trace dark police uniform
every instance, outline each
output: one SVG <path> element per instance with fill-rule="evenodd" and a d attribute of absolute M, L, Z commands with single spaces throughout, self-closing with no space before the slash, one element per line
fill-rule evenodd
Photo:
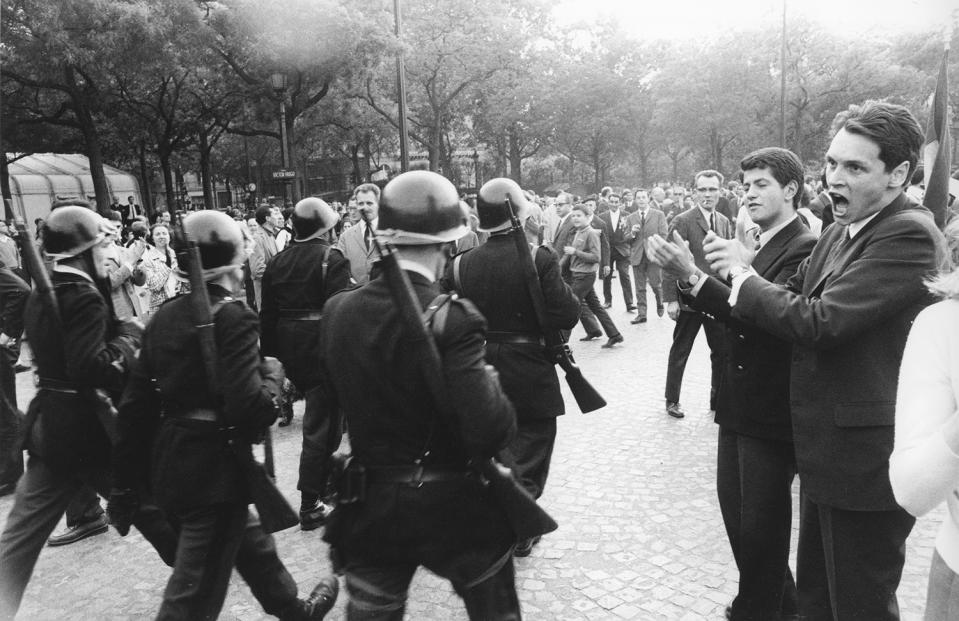
<path fill-rule="evenodd" d="M 349 618 L 402 620 L 409 583 L 420 564 L 449 581 L 464 600 L 471 619 L 520 619 L 511 552 L 514 536 L 501 508 L 492 501 L 488 489 L 466 470 L 467 455 L 491 455 L 508 444 L 515 430 L 515 411 L 484 363 L 485 320 L 472 305 L 462 300 L 451 302 L 444 327 L 437 339 L 449 402 L 457 407 L 455 423 L 435 408 L 416 353 L 417 345 L 404 336 L 402 320 L 384 277 L 379 277 L 359 288 L 337 294 L 327 302 L 321 327 L 321 368 L 325 388 L 348 422 L 354 459 L 367 468 L 366 498 L 363 502 L 336 507 L 323 537 L 332 544 L 336 561 L 345 574 L 350 595 Z M 407 271 L 422 308 L 435 299 L 441 288 L 417 272 Z M 422 472 L 412 464 L 422 458 Z"/>
<path fill-rule="evenodd" d="M 106 389 L 115 395 L 121 390 L 139 340 L 139 331 L 114 319 L 104 298 L 89 277 L 78 270 L 58 266 L 51 277 L 59 307 L 61 330 L 53 329 L 59 322 L 35 290 L 29 297 L 25 316 L 25 330 L 33 352 L 40 388 L 31 404 L 29 417 L 35 417 L 27 444 L 30 455 L 28 467 L 19 484 L 16 499 L 0 541 L 0 619 L 16 611 L 41 549 L 77 491 L 86 483 L 106 497 L 110 489 L 111 443 L 97 417 L 92 393 L 95 388 Z M 176 545 L 175 534 L 161 512 L 151 505 L 143 505 L 132 522 L 154 546 L 167 564 L 172 564 Z"/>
<path fill-rule="evenodd" d="M 229 446 L 225 426 L 234 427 L 241 443 L 249 441 L 274 422 L 278 410 L 264 383 L 260 368 L 258 318 L 244 303 L 232 300 L 220 285 L 207 285 L 215 313 L 215 333 L 219 394 L 211 393 L 188 296 L 177 297 L 161 306 L 145 331 L 142 349 L 120 408 L 120 443 L 117 460 L 131 477 L 148 470 L 158 503 L 181 524 L 175 567 L 166 588 L 158 619 L 214 619 L 221 609 L 234 565 L 268 614 L 289 617 L 297 605 L 297 586 L 277 555 L 273 539 L 249 513 L 250 495 L 241 463 Z M 133 487 L 133 480 L 118 480 L 118 487 Z"/>
<path fill-rule="evenodd" d="M 303 422 L 303 450 L 301 454 L 298 489 L 315 499 L 324 495 L 330 471 L 329 458 L 340 441 L 340 427 L 338 418 L 332 410 L 323 407 L 323 397 L 319 388 L 319 371 L 317 363 L 319 348 L 319 324 L 322 307 L 331 295 L 350 286 L 350 264 L 340 251 L 331 247 L 325 239 L 316 238 L 303 241 L 293 240 L 289 246 L 275 256 L 267 266 L 262 279 L 261 348 L 264 355 L 276 357 L 283 363 L 288 376 L 297 388 L 305 393 L 306 405 Z"/>
<path fill-rule="evenodd" d="M 544 489 L 556 434 L 556 417 L 564 414 L 564 403 L 554 365 L 543 346 L 543 330 L 571 330 L 579 319 L 580 301 L 562 279 L 556 255 L 545 247 L 536 248 L 534 257 L 539 283 L 544 295 L 547 325 L 540 326 L 535 313 L 523 272 L 519 269 L 515 241 L 507 232 L 492 233 L 486 244 L 459 255 L 448 267 L 443 283 L 475 304 L 488 323 L 486 361 L 497 369 L 504 391 L 517 410 L 518 434 L 507 450 L 514 472 L 521 483 L 537 499 Z"/>
<path fill-rule="evenodd" d="M 10 346 L 0 348 L 0 419 L 0 496 L 10 493 L 23 471 L 23 460 L 22 451 L 16 445 L 19 416 L 17 412 L 16 378 L 15 365 L 19 348 L 17 342 L 23 331 L 23 318 L 25 306 L 31 287 L 8 267 L 0 266 L 0 330 L 12 339 Z"/>

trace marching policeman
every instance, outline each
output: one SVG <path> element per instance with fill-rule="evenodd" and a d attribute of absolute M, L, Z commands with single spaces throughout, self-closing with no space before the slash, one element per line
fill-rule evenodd
<path fill-rule="evenodd" d="M 339 416 L 324 404 L 316 361 L 318 356 L 319 326 L 323 305 L 331 295 L 350 286 L 350 264 L 338 249 L 332 248 L 326 236 L 339 220 L 338 214 L 322 199 L 310 197 L 297 202 L 292 215 L 294 241 L 268 263 L 262 279 L 261 346 L 264 355 L 278 357 L 295 386 L 305 393 L 305 409 L 303 423 L 303 449 L 301 453 L 299 487 L 301 491 L 300 521 L 302 530 L 312 530 L 323 524 L 331 508 L 320 499 L 325 495 L 330 472 L 330 457 L 340 441 Z"/>
<path fill-rule="evenodd" d="M 508 196 L 522 224 L 530 217 L 531 209 L 519 185 L 511 179 L 497 178 L 487 182 L 479 191 L 477 203 L 480 230 L 490 233 L 487 242 L 454 258 L 447 267 L 444 284 L 475 304 L 488 322 L 486 361 L 498 370 L 504 391 L 517 409 L 518 434 L 507 450 L 517 477 L 534 498 L 540 498 L 545 485 L 556 435 L 556 417 L 564 414 L 564 403 L 553 362 L 546 352 L 543 334 L 545 330 L 571 330 L 579 320 L 580 302 L 562 278 L 556 255 L 545 246 L 533 246 L 534 260 L 545 303 L 545 325 L 540 325 L 517 255 L 516 243 L 510 236 L 510 212 L 506 200 Z M 527 540 L 517 545 L 516 556 L 528 556 L 535 541 Z"/>
<path fill-rule="evenodd" d="M 15 499 L 0 541 L 0 620 L 14 617 L 42 547 L 78 490 L 87 485 L 106 497 L 110 489 L 111 442 L 101 416 L 104 402 L 95 395 L 97 388 L 119 397 L 140 341 L 142 324 L 114 319 L 104 294 L 110 295 L 106 276 L 110 227 L 84 200 L 62 205 L 56 204 L 45 225 L 42 249 L 53 262 L 52 292 L 42 290 L 40 275 L 33 275 L 39 284 L 28 299 L 25 316 L 25 330 L 33 352 L 39 387 L 27 413 L 27 448 L 31 457 L 17 487 Z M 133 523 L 154 546 L 167 564 L 172 564 L 176 547 L 176 536 L 162 513 L 145 502 L 132 517 Z"/>
<path fill-rule="evenodd" d="M 165 620 L 215 619 L 220 612 L 234 565 L 268 614 L 292 621 L 321 619 L 333 605 L 338 587 L 334 577 L 323 579 L 306 600 L 297 598 L 297 586 L 277 555 L 274 539 L 249 512 L 250 491 L 241 460 L 231 444 L 239 443 L 248 449 L 276 419 L 283 372 L 278 363 L 260 365 L 258 319 L 245 303 L 231 297 L 243 282 L 244 240 L 239 224 L 218 211 L 201 211 L 187 217 L 182 224 L 186 236 L 197 243 L 214 318 L 216 390 L 211 387 L 200 342 L 189 296 L 180 296 L 161 305 L 145 332 L 142 349 L 120 408 L 116 487 L 110 503 L 111 517 L 118 516 L 132 501 L 129 496 L 138 475 L 148 472 L 158 502 L 180 525 L 179 540 L 173 572 L 168 582 L 157 618 Z M 181 255 L 181 270 L 189 264 L 188 255 Z"/>
<path fill-rule="evenodd" d="M 486 322 L 473 305 L 462 299 L 448 302 L 433 317 L 431 325 L 442 362 L 441 384 L 454 415 L 436 405 L 423 372 L 421 351 L 401 317 L 385 273 L 362 287 L 339 293 L 327 301 L 321 326 L 320 357 L 322 379 L 333 404 L 340 408 L 349 426 L 353 457 L 340 488 L 341 502 L 329 518 L 324 536 L 332 545 L 335 564 L 345 575 L 350 599 L 347 611 L 348 619 L 390 620 L 403 618 L 409 583 L 420 564 L 449 581 L 465 603 L 470 619 L 499 620 L 520 618 L 512 555 L 514 536 L 502 507 L 493 503 L 489 489 L 466 467 L 470 455 L 490 456 L 507 445 L 515 431 L 515 412 L 494 374 L 483 362 Z M 400 174 L 382 190 L 377 235 L 396 246 L 399 267 L 406 273 L 422 310 L 440 298 L 439 280 L 454 241 L 466 233 L 468 218 L 453 184 L 434 172 L 417 171 Z"/>

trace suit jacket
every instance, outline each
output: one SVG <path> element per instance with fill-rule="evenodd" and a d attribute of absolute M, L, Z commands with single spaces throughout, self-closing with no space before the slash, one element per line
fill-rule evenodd
<path fill-rule="evenodd" d="M 544 247 L 536 248 L 534 259 L 540 287 L 544 295 L 546 318 L 542 327 L 536 316 L 523 272 L 519 267 L 514 239 L 509 235 L 493 234 L 485 244 L 462 254 L 459 260 L 459 282 L 454 278 L 453 261 L 449 263 L 443 285 L 473 302 L 485 317 L 491 332 L 506 332 L 542 335 L 544 331 L 571 330 L 579 320 L 580 301 L 561 277 L 558 260 L 554 252 Z M 564 402 L 553 362 L 542 345 L 502 343 L 489 340 L 486 346 L 486 361 L 497 369 L 504 392 L 515 406 L 518 420 L 523 421 L 555 417 L 564 414 Z"/>
<path fill-rule="evenodd" d="M 571 219 L 568 214 L 565 219 L 560 221 L 556 228 L 556 231 L 553 237 L 550 241 L 550 245 L 558 254 L 562 255 L 563 247 L 568 244 L 573 227 Z"/>
<path fill-rule="evenodd" d="M 347 230 L 339 237 L 336 246 L 349 261 L 352 278 L 358 284 L 366 284 L 370 279 L 370 270 L 374 259 L 375 249 L 372 244 L 367 248 L 364 239 L 366 224 L 361 221 Z"/>
<path fill-rule="evenodd" d="M 601 267 L 610 265 L 610 236 L 608 228 L 605 221 L 595 214 L 591 220 L 590 224 L 591 228 L 598 230 L 600 234 L 601 255 L 600 264 Z"/>
<path fill-rule="evenodd" d="M 728 301 L 730 289 L 725 283 L 710 276 L 695 297 L 686 297 L 692 308 L 711 314 L 725 323 L 726 362 L 716 401 L 716 423 L 743 435 L 773 440 L 792 441 L 792 433 L 789 399 L 789 383 L 792 347 L 789 342 L 755 327 L 732 318 Z M 766 243 L 758 252 L 752 264 L 757 273 L 769 282 L 782 285 L 794 275 L 801 262 L 809 255 L 818 240 L 796 217 Z"/>
<path fill-rule="evenodd" d="M 266 229 L 263 225 L 259 225 L 253 232 L 253 236 L 255 243 L 253 251 L 249 258 L 250 269 L 254 280 L 261 280 L 267 264 L 277 253 L 277 248 L 275 236 L 272 232 Z"/>
<path fill-rule="evenodd" d="M 622 257 L 628 257 L 630 254 L 629 227 L 627 223 L 628 214 L 620 208 L 619 215 L 618 225 L 614 231 L 612 224 L 612 217 L 610 211 L 603 212 L 599 217 L 603 220 L 609 233 L 611 255 L 616 252 Z"/>
<path fill-rule="evenodd" d="M 668 229 L 665 214 L 661 211 L 651 206 L 647 208 L 645 223 L 639 211 L 632 213 L 627 219 L 629 230 L 628 238 L 630 245 L 630 265 L 638 265 L 649 260 L 645 252 L 645 244 L 647 239 L 656 233 L 665 239 Z M 633 226 L 642 226 L 638 233 L 632 233 Z"/>
<path fill-rule="evenodd" d="M 719 276 L 710 267 L 703 250 L 703 241 L 709 230 L 709 225 L 698 206 L 694 206 L 673 218 L 668 233 L 668 239 L 672 241 L 673 231 L 677 231 L 689 244 L 696 266 L 711 276 Z M 680 299 L 679 292 L 676 282 L 678 276 L 664 269 L 663 298 L 666 303 L 679 301 L 682 309 L 687 311 L 691 309 Z M 716 236 L 726 239 L 731 239 L 733 231 L 729 221 L 721 214 L 714 212 L 714 223 Z"/>
<path fill-rule="evenodd" d="M 943 240 L 929 212 L 900 195 L 876 215 L 854 238 L 840 245 L 846 233 L 846 226 L 832 225 L 784 288 L 753 276 L 743 283 L 732 315 L 793 343 L 790 392 L 797 463 L 804 488 L 814 502 L 849 510 L 872 511 L 893 510 L 898 507 L 889 484 L 888 463 L 893 444 L 895 404 L 899 365 L 912 320 L 932 299 L 922 280 L 936 271 Z"/>

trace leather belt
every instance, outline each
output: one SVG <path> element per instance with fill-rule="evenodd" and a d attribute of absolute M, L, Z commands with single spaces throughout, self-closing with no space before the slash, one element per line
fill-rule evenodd
<path fill-rule="evenodd" d="M 218 412 L 216 410 L 203 408 L 198 408 L 193 410 L 179 411 L 174 413 L 170 413 L 169 417 L 173 419 L 189 420 L 213 422 L 217 422 L 219 418 Z"/>
<path fill-rule="evenodd" d="M 380 484 L 403 483 L 414 487 L 418 487 L 425 483 L 446 482 L 464 480 L 474 475 L 471 471 L 432 467 L 424 467 L 413 466 L 379 467 L 366 468 L 366 479 L 369 484 Z"/>
<path fill-rule="evenodd" d="M 489 331 L 487 334 L 487 342 L 506 344 L 529 344 L 545 346 L 545 342 L 542 336 L 537 334 L 516 332 L 496 331 Z"/>
<path fill-rule="evenodd" d="M 36 385 L 38 389 L 46 390 L 68 394 L 79 394 L 79 387 L 74 383 L 63 380 L 41 377 L 37 376 Z"/>
<path fill-rule="evenodd" d="M 322 312 L 317 310 L 279 310 L 279 318 L 298 321 L 317 321 L 322 319 Z"/>

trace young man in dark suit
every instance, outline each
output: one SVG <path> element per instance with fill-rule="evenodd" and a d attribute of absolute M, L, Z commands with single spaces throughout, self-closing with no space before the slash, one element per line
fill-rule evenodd
<path fill-rule="evenodd" d="M 645 253 L 645 243 L 654 233 L 663 236 L 667 233 L 667 224 L 665 215 L 650 204 L 649 195 L 645 190 L 637 190 L 634 203 L 637 209 L 626 218 L 629 228 L 630 258 L 636 291 L 637 317 L 632 320 L 632 324 L 647 322 L 647 309 L 646 294 L 647 280 L 654 294 L 657 315 L 662 318 L 664 311 L 662 292 L 662 272 L 660 266 L 650 261 Z"/>
<path fill-rule="evenodd" d="M 613 191 L 607 198 L 609 209 L 598 216 L 604 221 L 609 237 L 610 252 L 609 265 L 615 268 L 620 282 L 627 311 L 634 311 L 636 308 L 634 304 L 629 263 L 630 248 L 628 238 L 629 228 L 626 221 L 628 215 L 621 207 L 621 196 Z M 611 272 L 603 278 L 604 308 L 610 308 L 612 304 L 611 282 L 612 276 Z"/>
<path fill-rule="evenodd" d="M 688 358 L 700 328 L 704 329 L 711 353 L 711 381 L 710 410 L 715 409 L 715 396 L 722 370 L 723 342 L 723 328 L 715 320 L 690 308 L 680 301 L 677 286 L 677 275 L 666 271 L 663 297 L 667 304 L 667 313 L 676 323 L 673 334 L 673 342 L 669 352 L 665 394 L 667 414 L 675 418 L 683 418 L 685 414 L 679 403 L 683 375 Z M 717 275 L 709 267 L 703 252 L 702 244 L 708 233 L 713 231 L 719 238 L 728 239 L 732 237 L 732 227 L 723 214 L 716 213 L 715 208 L 722 188 L 723 176 L 717 171 L 705 170 L 696 174 L 696 205 L 675 217 L 671 222 L 669 236 L 671 240 L 676 232 L 687 242 L 698 267 L 709 275 Z"/>
<path fill-rule="evenodd" d="M 682 243 L 668 244 L 657 235 L 649 243 L 651 256 L 681 276 L 681 292 L 693 308 L 709 313 L 725 324 L 726 362 L 716 401 L 716 422 L 720 425 L 717 466 L 717 490 L 725 527 L 740 575 L 738 594 L 727 611 L 727 618 L 736 621 L 759 619 L 792 619 L 797 607 L 796 586 L 788 566 L 792 513 L 791 487 L 796 473 L 789 402 L 790 343 L 730 317 L 729 285 L 697 269 L 690 251 Z M 753 265 L 759 275 L 773 283 L 785 283 L 816 245 L 816 236 L 803 225 L 796 212 L 803 192 L 803 165 L 796 155 L 782 148 L 764 148 L 747 155 L 741 162 L 749 213 L 761 232 Z"/>
<path fill-rule="evenodd" d="M 749 267 L 751 254 L 741 243 L 709 238 L 705 248 L 714 269 L 732 278 L 731 315 L 793 343 L 790 392 L 795 450 L 803 490 L 797 568 L 800 614 L 808 620 L 868 619 L 882 621 L 899 619 L 896 593 L 904 562 L 905 542 L 915 520 L 895 502 L 888 477 L 889 457 L 893 447 L 895 406 L 899 364 L 913 318 L 932 301 L 922 281 L 936 270 L 944 242 L 928 210 L 916 206 L 904 193 L 923 142 L 922 130 L 908 109 L 893 104 L 869 102 L 840 114 L 834 126 L 838 127 L 826 155 L 826 173 L 835 222 L 822 236 L 810 256 L 784 286 L 766 280 Z"/>

